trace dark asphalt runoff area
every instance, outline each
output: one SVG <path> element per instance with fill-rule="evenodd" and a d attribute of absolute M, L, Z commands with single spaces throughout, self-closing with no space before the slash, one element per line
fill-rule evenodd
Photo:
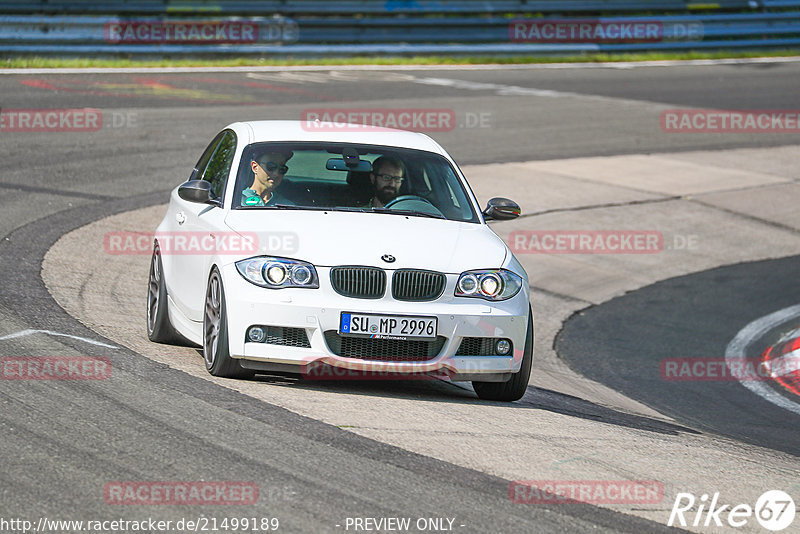
<path fill-rule="evenodd" d="M 213 135 L 231 121 L 298 117 L 308 108 L 334 107 L 453 108 L 460 123 L 454 130 L 430 134 L 464 164 L 618 154 L 798 144 L 798 135 L 670 135 L 659 130 L 659 113 L 665 109 L 696 107 L 767 109 L 796 108 L 800 63 L 777 64 L 594 69 L 364 71 L 345 79 L 324 75 L 295 79 L 274 73 L 102 74 L 81 75 L 19 74 L 0 76 L 1 111 L 27 109 L 94 108 L 103 115 L 102 129 L 89 132 L 0 132 L 0 355 L 5 356 L 87 355 L 113 358 L 115 372 L 108 381 L 0 381 L 0 518 L 159 519 L 236 516 L 279 518 L 282 532 L 343 532 L 346 517 L 406 516 L 454 519 L 455 532 L 660 532 L 666 526 L 590 505 L 518 505 L 508 499 L 509 481 L 399 449 L 273 406 L 159 364 L 125 349 L 102 347 L 72 338 L 43 334 L 1 339 L 28 329 L 51 331 L 108 343 L 66 314 L 49 296 L 39 275 L 46 250 L 64 233 L 111 214 L 167 202 L 168 192 L 184 179 Z M 717 354 L 742 325 L 763 313 L 797 301 L 797 261 L 789 258 L 770 265 L 741 266 L 665 282 L 591 309 L 567 324 L 558 344 L 571 366 L 686 423 L 746 441 L 798 454 L 798 433 L 750 396 L 736 405 L 737 384 L 721 384 L 713 390 L 659 382 L 652 377 L 653 357 Z M 259 503 L 249 506 L 131 507 L 105 504 L 103 487 L 110 482 L 140 480 L 250 480 L 259 486 Z M 516 93 L 528 90 L 552 91 L 534 106 Z M 750 426 L 737 430 L 733 405 Z M 768 280 L 748 287 L 748 277 L 769 275 Z M 483 128 L 473 127 L 475 117 L 486 118 Z M 617 366 L 625 357 L 628 368 L 621 374 Z M 767 414 L 759 428 L 756 414 Z"/>
<path fill-rule="evenodd" d="M 692 427 L 730 437 L 736 440 L 800 456 L 800 416 L 784 410 L 749 392 L 736 380 L 698 380 L 682 379 L 679 373 L 667 371 L 662 362 L 677 359 L 714 359 L 723 362 L 726 347 L 739 331 L 752 321 L 800 302 L 800 257 L 794 257 L 728 266 L 663 281 L 577 313 L 566 322 L 556 341 L 556 351 L 574 369 Z M 785 331 L 798 327 L 796 321 L 777 327 L 754 344 L 746 358 L 755 359 Z"/>

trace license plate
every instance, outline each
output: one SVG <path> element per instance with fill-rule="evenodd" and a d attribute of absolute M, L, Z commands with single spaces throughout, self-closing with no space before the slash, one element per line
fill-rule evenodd
<path fill-rule="evenodd" d="M 349 336 L 355 336 L 379 339 L 412 340 L 430 340 L 435 339 L 437 332 L 437 317 L 431 317 L 383 315 L 371 314 L 363 314 L 343 312 L 340 317 L 339 334 Z"/>

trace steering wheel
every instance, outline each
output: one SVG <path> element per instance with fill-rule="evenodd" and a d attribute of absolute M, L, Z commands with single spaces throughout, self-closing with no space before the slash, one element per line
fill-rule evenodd
<path fill-rule="evenodd" d="M 409 210 L 432 215 L 444 217 L 440 210 L 430 201 L 422 197 L 415 195 L 401 195 L 392 200 L 385 205 L 385 208 L 407 209 Z"/>
<path fill-rule="evenodd" d="M 435 208 L 435 206 L 428 200 L 422 197 L 415 195 L 402 195 L 397 197 L 385 204 L 385 208 L 390 208 L 394 205 L 400 202 L 405 201 L 415 200 L 424 202 Z"/>

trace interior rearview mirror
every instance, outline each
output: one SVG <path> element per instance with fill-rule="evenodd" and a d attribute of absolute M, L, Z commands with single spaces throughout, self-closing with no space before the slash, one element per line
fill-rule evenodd
<path fill-rule="evenodd" d="M 329 158 L 326 164 L 326 170 L 348 171 L 371 172 L 372 170 L 372 164 L 367 160 L 359 160 L 355 165 L 351 162 L 349 167 L 343 158 Z"/>

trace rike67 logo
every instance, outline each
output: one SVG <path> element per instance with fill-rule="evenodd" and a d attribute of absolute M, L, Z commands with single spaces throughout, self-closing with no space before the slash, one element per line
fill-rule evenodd
<path fill-rule="evenodd" d="M 796 511 L 795 503 L 788 493 L 778 490 L 768 490 L 757 499 L 755 506 L 745 503 L 735 505 L 723 504 L 720 500 L 720 492 L 715 492 L 709 501 L 709 494 L 703 494 L 698 501 L 692 493 L 678 493 L 674 502 L 667 526 L 722 527 L 727 526 L 737 528 L 745 527 L 754 516 L 761 527 L 775 532 L 784 530 L 793 523 Z"/>

